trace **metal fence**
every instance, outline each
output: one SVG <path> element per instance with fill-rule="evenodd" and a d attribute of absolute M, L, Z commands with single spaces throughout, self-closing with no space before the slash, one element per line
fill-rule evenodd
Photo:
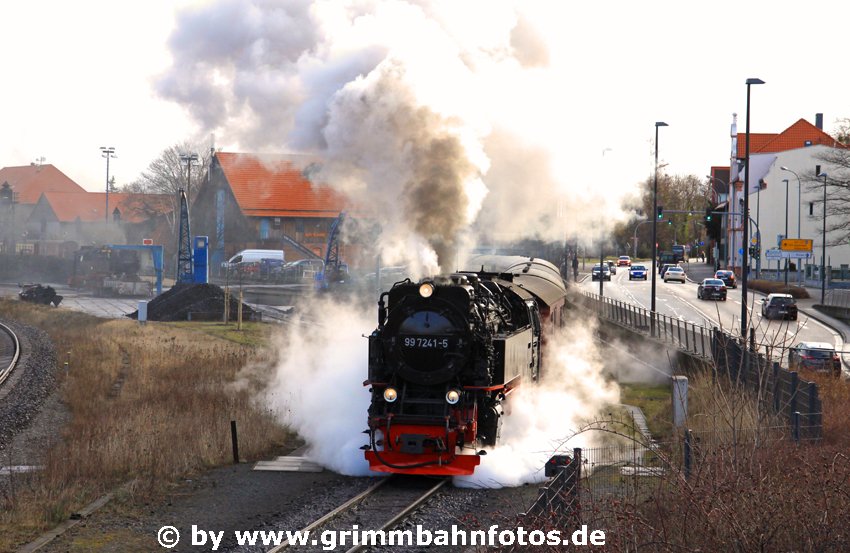
<path fill-rule="evenodd" d="M 850 309 L 850 290 L 844 289 L 831 289 L 826 293 L 825 304 L 830 306 L 846 308 Z"/>
<path fill-rule="evenodd" d="M 580 496 L 583 460 L 581 448 L 575 448 L 572 458 L 565 456 L 554 456 L 546 466 L 546 475 L 551 477 L 539 490 L 538 496 L 526 511 L 520 514 L 518 526 L 540 530 L 555 529 L 568 534 L 581 524 L 581 496 Z M 510 552 L 526 551 L 526 547 L 517 544 L 507 549 Z M 556 459 L 561 460 L 555 466 Z"/>
<path fill-rule="evenodd" d="M 705 327 L 658 313 L 653 317 L 651 311 L 631 304 L 585 292 L 582 292 L 581 297 L 584 306 L 597 312 L 601 317 L 647 335 L 681 350 L 706 359 L 711 359 L 711 345 L 712 337 L 711 330 Z"/>
<path fill-rule="evenodd" d="M 739 384 L 755 394 L 761 405 L 781 417 L 792 429 L 792 437 L 809 439 L 822 437 L 822 405 L 816 383 L 802 380 L 797 372 L 780 367 L 779 362 L 771 362 L 768 356 L 757 351 L 753 343 L 746 345 L 740 337 L 734 337 L 717 329 L 713 329 L 713 365 L 718 374 L 725 375 L 729 381 Z"/>
<path fill-rule="evenodd" d="M 605 319 L 640 333 L 712 363 L 717 374 L 724 376 L 731 382 L 743 385 L 756 395 L 762 407 L 768 408 L 781 417 L 796 433 L 803 433 L 805 438 L 821 438 L 822 420 L 822 405 L 819 397 L 817 384 L 800 379 L 797 372 L 780 367 L 778 362 L 771 362 L 769 355 L 758 352 L 752 330 L 750 343 L 717 328 L 711 329 L 657 313 L 653 316 L 650 311 L 627 303 L 584 292 L 579 296 L 582 305 Z"/>

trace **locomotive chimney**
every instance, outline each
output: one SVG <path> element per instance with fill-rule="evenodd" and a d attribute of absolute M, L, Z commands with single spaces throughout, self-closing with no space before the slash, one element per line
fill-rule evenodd
<path fill-rule="evenodd" d="M 823 113 L 816 113 L 816 120 L 815 125 L 819 130 L 823 130 Z"/>

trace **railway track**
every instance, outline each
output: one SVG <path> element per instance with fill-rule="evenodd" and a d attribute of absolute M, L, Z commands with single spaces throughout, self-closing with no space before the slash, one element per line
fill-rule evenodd
<path fill-rule="evenodd" d="M 20 355 L 20 344 L 17 336 L 11 328 L 4 324 L 0 323 L 0 385 L 2 385 L 16 365 Z"/>
<path fill-rule="evenodd" d="M 309 532 L 313 543 L 306 546 L 281 544 L 266 553 L 277 553 L 283 551 L 322 551 L 321 542 L 315 542 L 322 531 L 329 530 L 351 530 L 355 524 L 361 530 L 389 531 L 449 482 L 449 478 L 432 479 L 421 477 L 407 477 L 394 475 L 383 479 L 377 483 L 300 530 L 302 534 Z M 346 550 L 346 553 L 354 553 L 368 549 L 369 545 L 355 545 Z"/>

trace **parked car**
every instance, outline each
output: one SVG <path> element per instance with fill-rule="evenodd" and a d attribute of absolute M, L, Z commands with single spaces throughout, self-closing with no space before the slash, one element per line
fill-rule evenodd
<path fill-rule="evenodd" d="M 772 293 L 762 300 L 761 312 L 763 317 L 768 319 L 777 318 L 796 320 L 798 315 L 798 310 L 795 299 L 789 294 Z"/>
<path fill-rule="evenodd" d="M 678 267 L 678 264 L 662 264 L 659 268 L 659 276 L 663 277 L 665 273 L 669 268 L 674 267 Z"/>
<path fill-rule="evenodd" d="M 648 271 L 646 267 L 642 265 L 632 265 L 629 270 L 629 280 L 639 279 L 646 280 L 648 279 Z"/>
<path fill-rule="evenodd" d="M 709 299 L 719 299 L 726 302 L 727 296 L 727 290 L 723 280 L 715 278 L 706 278 L 698 285 L 697 298 L 702 300 Z"/>
<path fill-rule="evenodd" d="M 605 264 L 600 267 L 600 264 L 596 264 L 592 267 L 591 276 L 592 280 L 606 280 L 611 281 L 611 274 L 609 266 Z"/>
<path fill-rule="evenodd" d="M 612 261 L 606 261 L 606 265 L 607 264 L 612 275 L 616 274 L 617 268 L 617 264 Z"/>
<path fill-rule="evenodd" d="M 737 287 L 735 275 L 733 271 L 729 270 L 719 270 L 715 272 L 714 278 L 723 280 L 726 286 L 733 289 Z"/>
<path fill-rule="evenodd" d="M 630 267 L 631 265 L 631 261 L 629 256 L 619 256 L 617 264 L 619 266 L 623 266 Z"/>
<path fill-rule="evenodd" d="M 841 375 L 841 361 L 833 345 L 821 342 L 802 342 L 789 350 L 789 370 L 807 369 L 819 371 L 831 372 L 837 376 Z"/>
<path fill-rule="evenodd" d="M 686 282 L 686 276 L 684 271 L 681 267 L 675 266 L 670 267 L 664 272 L 663 277 L 664 282 L 668 282 L 674 280 L 684 283 Z"/>
<path fill-rule="evenodd" d="M 316 274 L 322 272 L 324 265 L 323 259 L 302 259 L 296 261 L 290 262 L 284 265 L 282 269 L 282 274 L 284 282 L 289 282 L 312 281 L 316 276 Z"/>

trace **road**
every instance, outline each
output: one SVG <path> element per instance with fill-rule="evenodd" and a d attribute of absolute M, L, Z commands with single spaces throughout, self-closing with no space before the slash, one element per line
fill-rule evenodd
<path fill-rule="evenodd" d="M 740 288 L 727 290 L 727 301 L 697 300 L 697 283 L 689 281 L 683 284 L 676 282 L 666 283 L 658 277 L 656 283 L 656 310 L 661 314 L 694 324 L 709 327 L 717 326 L 733 334 L 739 334 L 742 297 Z M 757 344 L 772 347 L 773 360 L 787 359 L 786 349 L 804 341 L 826 342 L 835 345 L 836 351 L 843 351 L 843 340 L 838 333 L 800 311 L 797 321 L 768 320 L 762 317 L 760 308 L 762 295 L 750 292 L 748 298 L 750 323 L 755 327 Z M 651 306 L 651 273 L 645 281 L 629 281 L 627 267 L 620 267 L 610 280 L 603 283 L 603 296 L 635 305 L 649 310 Z M 587 278 L 580 284 L 583 291 L 599 294 L 599 282 Z M 650 263 L 645 266 L 650 270 Z"/>

